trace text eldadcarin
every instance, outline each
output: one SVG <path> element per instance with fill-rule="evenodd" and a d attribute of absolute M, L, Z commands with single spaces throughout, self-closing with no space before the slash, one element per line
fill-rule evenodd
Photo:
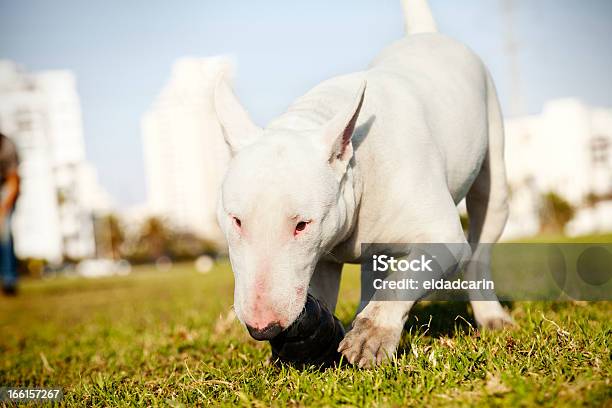
<path fill-rule="evenodd" d="M 454 279 L 450 280 L 441 277 L 437 278 L 431 277 L 434 273 L 435 255 L 428 259 L 426 255 L 422 255 L 415 259 L 398 259 L 392 256 L 384 255 L 372 255 L 372 272 L 385 272 L 389 274 L 387 277 L 373 279 L 372 283 L 374 290 L 419 290 L 423 289 L 428 290 L 494 290 L 494 281 L 485 279 L 475 280 Z M 414 273 L 413 277 L 403 277 L 407 273 Z M 401 277 L 392 274 L 399 272 Z"/>

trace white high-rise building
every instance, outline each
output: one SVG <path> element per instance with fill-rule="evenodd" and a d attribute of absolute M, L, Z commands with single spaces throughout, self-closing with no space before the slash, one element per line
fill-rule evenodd
<path fill-rule="evenodd" d="M 170 80 L 157 97 L 150 111 L 145 114 L 142 120 L 142 130 L 148 192 L 148 205 L 153 213 L 167 217 L 177 228 L 195 233 L 220 244 L 225 243 L 216 221 L 216 207 L 219 188 L 229 161 L 229 153 L 214 108 L 214 87 L 221 73 L 231 71 L 232 65 L 228 59 L 221 57 L 207 58 L 183 58 L 174 63 Z"/>
<path fill-rule="evenodd" d="M 92 194 L 99 198 L 103 195 L 95 177 L 95 172 L 85 158 L 80 105 L 74 75 L 69 71 L 63 70 L 29 73 L 10 61 L 0 61 L 0 130 L 15 142 L 20 158 L 21 191 L 14 217 L 13 230 L 17 255 L 23 258 L 41 258 L 56 263 L 65 258 L 80 259 L 95 256 L 95 247 L 92 218 L 93 204 Z"/>
<path fill-rule="evenodd" d="M 568 224 L 566 232 L 573 235 L 595 232 L 612 231 L 612 164 L 612 109 L 590 108 L 576 99 L 558 99 L 545 104 L 542 114 L 506 120 L 506 164 L 511 193 L 510 208 L 510 217 L 504 233 L 505 238 L 536 235 L 540 228 L 540 208 L 542 195 L 549 192 L 555 192 L 569 202 L 578 210 L 573 220 Z M 594 197 L 598 203 L 592 203 Z"/>

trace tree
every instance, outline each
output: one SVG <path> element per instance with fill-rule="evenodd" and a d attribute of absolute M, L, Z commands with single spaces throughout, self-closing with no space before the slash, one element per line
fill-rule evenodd
<path fill-rule="evenodd" d="M 576 211 L 573 205 L 556 193 L 551 191 L 542 196 L 542 203 L 540 211 L 540 231 L 543 233 L 563 233 L 566 225 L 574 216 Z"/>
<path fill-rule="evenodd" d="M 151 260 L 156 260 L 161 257 L 169 255 L 169 246 L 173 235 L 172 230 L 168 227 L 163 219 L 158 217 L 150 217 L 144 222 L 141 234 L 141 243 L 145 246 L 147 254 L 148 254 Z"/>
<path fill-rule="evenodd" d="M 94 221 L 95 228 L 96 250 L 98 256 L 110 258 L 117 260 L 122 259 L 122 249 L 125 239 L 125 235 L 119 218 L 113 214 L 109 214 L 103 216 L 95 217 Z"/>

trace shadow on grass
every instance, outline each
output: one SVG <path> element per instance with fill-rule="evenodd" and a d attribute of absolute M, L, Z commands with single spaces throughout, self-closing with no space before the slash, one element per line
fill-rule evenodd
<path fill-rule="evenodd" d="M 417 303 L 412 309 L 404 327 L 405 331 L 410 333 L 417 334 L 426 332 L 426 336 L 435 338 L 446 337 L 454 337 L 458 335 L 466 334 L 475 329 L 476 325 L 472 315 L 468 309 L 468 302 L 428 302 L 426 303 Z"/>
<path fill-rule="evenodd" d="M 427 337 L 437 338 L 444 337 L 453 337 L 468 334 L 472 331 L 477 330 L 477 325 L 473 317 L 468 301 L 436 301 L 432 302 L 419 302 L 414 305 L 404 326 L 404 331 L 415 334 L 421 334 L 425 332 Z M 346 331 L 350 330 L 352 322 L 352 317 L 341 319 Z M 508 310 L 512 310 L 514 302 L 502 301 L 502 305 Z M 346 306 L 345 310 L 354 310 Z M 344 315 L 350 315 L 343 309 Z"/>
<path fill-rule="evenodd" d="M 410 312 L 410 315 L 404 327 L 404 331 L 417 334 L 426 332 L 426 336 L 434 338 L 447 337 L 452 337 L 469 334 L 472 331 L 477 330 L 477 325 L 469 307 L 469 302 L 425 302 L 421 303 L 417 303 Z M 512 310 L 512 302 L 502 302 L 503 306 Z"/>

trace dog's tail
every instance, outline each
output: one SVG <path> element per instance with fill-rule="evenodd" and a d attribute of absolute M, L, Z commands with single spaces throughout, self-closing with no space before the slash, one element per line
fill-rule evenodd
<path fill-rule="evenodd" d="M 437 27 L 427 0 L 401 0 L 405 18 L 406 32 L 407 35 L 421 33 L 426 33 L 437 32 Z"/>

